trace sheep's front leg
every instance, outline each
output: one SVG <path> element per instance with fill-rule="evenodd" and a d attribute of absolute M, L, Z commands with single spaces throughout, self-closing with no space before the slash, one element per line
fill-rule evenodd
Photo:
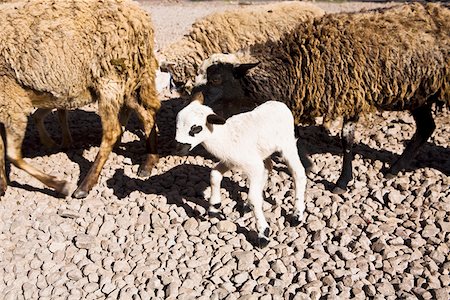
<path fill-rule="evenodd" d="M 146 145 L 147 155 L 145 160 L 140 166 L 138 171 L 138 175 L 142 177 L 146 177 L 151 175 L 151 171 L 154 166 L 159 161 L 159 156 L 157 150 L 158 138 L 156 122 L 156 112 L 159 108 L 160 104 L 156 98 L 152 103 L 155 105 L 152 107 L 145 107 L 138 103 L 136 99 L 130 99 L 127 103 L 128 106 L 135 111 L 138 117 L 143 125 L 146 138 Z"/>
<path fill-rule="evenodd" d="M 420 148 L 431 136 L 434 131 L 436 126 L 432 115 L 431 104 L 418 108 L 412 111 L 412 114 L 416 123 L 416 130 L 414 135 L 401 155 L 398 159 L 392 166 L 385 176 L 388 178 L 392 178 L 399 172 L 404 169 L 417 154 Z"/>
<path fill-rule="evenodd" d="M 270 230 L 267 222 L 264 215 L 263 210 L 263 190 L 265 183 L 266 174 L 268 173 L 264 168 L 264 166 L 261 162 L 261 165 L 248 172 L 249 183 L 250 183 L 248 196 L 250 203 L 253 207 L 253 211 L 255 216 L 258 235 L 258 242 L 260 247 L 262 248 L 268 245 L 269 241 Z"/>
<path fill-rule="evenodd" d="M 211 197 L 209 202 L 210 206 L 209 207 L 208 214 L 212 217 L 216 217 L 222 220 L 223 216 L 220 212 L 221 199 L 220 188 L 221 182 L 223 178 L 223 174 L 229 170 L 229 169 L 224 163 L 220 163 L 211 171 L 210 175 L 211 193 Z"/>
<path fill-rule="evenodd" d="M 341 136 L 342 146 L 344 154 L 343 158 L 343 162 L 341 174 L 338 180 L 334 189 L 333 188 L 333 193 L 337 194 L 341 194 L 345 192 L 348 184 L 353 178 L 352 173 L 352 169 L 353 151 L 352 151 L 354 140 L 354 134 L 356 122 L 358 120 L 345 120 L 342 127 Z"/>

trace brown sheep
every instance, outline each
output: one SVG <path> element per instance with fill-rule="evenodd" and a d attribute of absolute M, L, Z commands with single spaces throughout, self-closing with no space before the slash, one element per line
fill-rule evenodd
<path fill-rule="evenodd" d="M 373 11 L 357 13 L 344 13 L 318 18 L 308 24 L 302 24 L 279 41 L 255 46 L 231 59 L 248 63 L 236 64 L 216 62 L 207 68 L 207 84 L 196 88 L 204 93 L 205 103 L 219 103 L 222 97 L 249 98 L 263 102 L 273 99 L 284 102 L 291 108 L 297 123 L 313 123 L 315 117 L 323 117 L 326 121 L 342 117 L 344 121 L 342 131 L 344 154 L 342 173 L 336 184 L 335 193 L 343 193 L 352 177 L 354 125 L 360 116 L 378 110 L 410 110 L 417 124 L 416 133 L 400 157 L 390 168 L 388 176 L 395 175 L 405 167 L 431 135 L 436 127 L 431 113 L 433 103 L 450 105 L 450 38 L 450 9 L 444 5 L 412 3 Z"/>
<path fill-rule="evenodd" d="M 155 115 L 160 106 L 155 87 L 155 74 L 157 63 L 154 53 L 154 42 L 153 29 L 149 15 L 130 1 L 109 0 L 97 1 L 80 0 L 62 1 L 38 0 L 34 1 L 2 5 L 0 12 L 0 26 L 2 30 L 0 34 L 0 121 L 5 127 L 7 145 L 6 154 L 13 164 L 29 173 L 48 186 L 65 195 L 69 193 L 67 182 L 48 175 L 34 168 L 22 159 L 21 146 L 27 124 L 27 117 L 32 111 L 34 107 L 48 109 L 74 109 L 98 100 L 98 112 L 102 121 L 103 135 L 99 151 L 87 176 L 72 196 L 79 198 L 85 197 L 96 183 L 102 168 L 121 132 L 118 115 L 121 110 L 130 109 L 136 112 L 144 126 L 148 152 L 147 159 L 141 167 L 140 174 L 147 175 L 158 158 L 156 151 L 156 138 Z M 5 161 L 0 159 L 0 190 L 3 195 L 6 189 Z M 4 157 L 5 150 L 2 140 L 0 146 L 0 157 Z"/>

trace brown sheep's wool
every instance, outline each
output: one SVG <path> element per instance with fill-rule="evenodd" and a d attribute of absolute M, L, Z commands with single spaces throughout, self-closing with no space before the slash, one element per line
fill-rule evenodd
<path fill-rule="evenodd" d="M 193 84 L 197 69 L 204 60 L 214 53 L 231 53 L 258 43 L 264 43 L 270 40 L 278 40 L 285 34 L 302 22 L 324 14 L 323 10 L 309 3 L 295 2 L 287 2 L 250 7 L 212 14 L 194 23 L 190 32 L 180 40 L 164 48 L 161 52 L 163 61 L 173 64 L 170 69 L 174 82 Z"/>
<path fill-rule="evenodd" d="M 321 116 L 328 120 L 340 117 L 350 119 L 376 109 L 385 110 L 411 110 L 422 105 L 429 96 L 435 95 L 438 100 L 449 104 L 450 98 L 449 38 L 450 26 L 450 9 L 438 4 L 420 4 L 416 3 L 361 13 L 346 13 L 331 15 L 316 19 L 309 24 L 301 24 L 295 30 L 280 41 L 255 46 L 245 54 L 240 54 L 239 62 L 260 61 L 259 66 L 251 70 L 243 80 L 243 84 L 246 94 L 261 101 L 276 99 L 286 102 L 291 108 L 297 122 L 313 122 L 313 118 Z"/>
<path fill-rule="evenodd" d="M 83 197 L 95 183 L 114 142 L 120 134 L 120 125 L 117 117 L 121 107 L 125 105 L 135 111 L 143 122 L 147 137 L 154 125 L 155 114 L 160 106 L 155 87 L 155 74 L 157 63 L 154 53 L 154 33 L 149 15 L 132 1 L 108 0 L 74 0 L 62 1 L 36 0 L 2 4 L 0 11 L 0 122 L 4 124 L 8 143 L 7 154 L 13 163 L 60 192 L 67 193 L 67 187 L 65 183 L 34 169 L 22 160 L 20 150 L 27 118 L 34 108 L 42 108 L 73 109 L 98 100 L 99 114 L 102 120 L 103 140 L 98 155 L 90 172 L 81 185 L 82 193 L 78 193 L 76 197 Z M 2 193 L 6 187 L 3 164 L 0 184 Z"/>

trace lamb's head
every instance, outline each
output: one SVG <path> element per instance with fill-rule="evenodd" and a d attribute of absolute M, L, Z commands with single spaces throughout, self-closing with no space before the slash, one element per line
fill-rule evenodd
<path fill-rule="evenodd" d="M 210 60 L 211 64 L 209 65 L 202 65 L 202 68 L 206 68 L 205 80 L 199 80 L 197 85 L 193 90 L 193 94 L 200 91 L 204 94 L 204 104 L 211 107 L 216 113 L 226 118 L 238 113 L 241 112 L 241 106 L 247 100 L 240 80 L 245 76 L 248 70 L 258 65 L 258 63 L 243 63 L 243 64 Z"/>
<path fill-rule="evenodd" d="M 178 154 L 185 155 L 196 146 L 204 141 L 209 137 L 210 137 L 213 131 L 213 124 L 217 124 L 220 125 L 225 124 L 225 119 L 215 114 L 211 108 L 202 104 L 203 100 L 203 97 L 201 93 L 197 93 L 193 101 L 179 112 L 176 119 L 176 134 L 175 138 L 176 144 L 176 150 Z"/>

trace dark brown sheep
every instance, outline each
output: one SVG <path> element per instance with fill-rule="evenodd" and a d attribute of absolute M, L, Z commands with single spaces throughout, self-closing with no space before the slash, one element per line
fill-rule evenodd
<path fill-rule="evenodd" d="M 308 24 L 302 24 L 279 42 L 271 42 L 253 47 L 244 53 L 238 53 L 234 59 L 248 64 L 215 63 L 207 69 L 207 85 L 196 88 L 203 91 L 206 104 L 220 101 L 221 94 L 229 98 L 236 96 L 264 102 L 270 100 L 283 101 L 291 108 L 297 123 L 313 123 L 315 117 L 323 117 L 325 121 L 341 117 L 345 120 L 342 130 L 344 157 L 342 173 L 336 184 L 334 192 L 343 193 L 352 177 L 352 148 L 355 124 L 362 115 L 378 110 L 396 111 L 401 110 L 410 110 L 417 124 L 416 133 L 401 156 L 390 168 L 389 174 L 396 174 L 405 167 L 431 135 L 435 127 L 432 115 L 433 103 L 450 104 L 450 65 L 449 54 L 450 10 L 443 5 L 413 3 L 368 12 L 335 14 L 316 19 Z"/>

